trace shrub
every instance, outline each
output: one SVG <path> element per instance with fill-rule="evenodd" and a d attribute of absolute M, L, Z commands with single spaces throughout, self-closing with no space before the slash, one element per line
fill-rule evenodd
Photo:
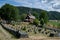
<path fill-rule="evenodd" d="M 43 27 L 44 23 L 43 17 L 40 21 L 41 26 Z"/>
<path fill-rule="evenodd" d="M 36 18 L 33 22 L 33 24 L 37 26 L 38 24 L 39 26 L 39 20 L 37 19 Z"/>

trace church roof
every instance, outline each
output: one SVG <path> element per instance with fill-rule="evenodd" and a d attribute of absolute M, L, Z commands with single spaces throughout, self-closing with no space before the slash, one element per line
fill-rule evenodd
<path fill-rule="evenodd" d="M 35 19 L 35 16 L 31 15 L 29 17 L 33 19 Z"/>
<path fill-rule="evenodd" d="M 28 16 L 30 18 L 35 19 L 35 15 L 34 17 L 31 13 L 31 11 L 29 11 Z"/>

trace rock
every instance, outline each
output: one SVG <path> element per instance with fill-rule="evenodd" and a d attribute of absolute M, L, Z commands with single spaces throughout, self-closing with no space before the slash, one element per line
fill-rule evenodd
<path fill-rule="evenodd" d="M 23 32 L 18 32 L 21 34 L 20 37 L 21 38 L 28 38 L 28 34 Z"/>
<path fill-rule="evenodd" d="M 43 29 L 38 29 L 39 34 L 40 32 L 40 31 Z"/>
<path fill-rule="evenodd" d="M 44 33 L 45 29 L 43 29 L 42 28 L 41 33 Z"/>
<path fill-rule="evenodd" d="M 54 33 L 50 33 L 49 36 L 50 37 L 54 37 L 56 35 Z"/>
<path fill-rule="evenodd" d="M 58 33 L 54 36 L 59 37 L 60 37 L 60 33 Z"/>

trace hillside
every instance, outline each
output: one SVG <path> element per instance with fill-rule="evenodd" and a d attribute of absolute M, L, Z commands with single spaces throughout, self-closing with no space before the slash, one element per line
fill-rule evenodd
<path fill-rule="evenodd" d="M 49 13 L 49 18 L 53 20 L 60 20 L 60 12 L 55 11 L 51 11 L 47 13 Z"/>
<path fill-rule="evenodd" d="M 19 6 L 21 7 L 16 7 L 18 8 L 20 12 L 19 11 L 20 15 L 22 14 L 26 14 L 30 11 L 31 11 L 31 15 L 32 14 L 38 18 L 39 15 L 41 11 L 44 11 L 41 9 L 33 8 L 25 7 Z M 43 10 L 47 12 L 50 20 L 60 20 L 60 12 L 54 11 L 49 11 Z"/>

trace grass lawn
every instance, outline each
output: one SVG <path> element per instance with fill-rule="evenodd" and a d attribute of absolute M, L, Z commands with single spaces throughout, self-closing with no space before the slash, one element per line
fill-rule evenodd
<path fill-rule="evenodd" d="M 53 26 L 53 27 L 60 28 L 60 21 L 55 22 L 57 21 L 50 21 L 47 23 Z"/>

